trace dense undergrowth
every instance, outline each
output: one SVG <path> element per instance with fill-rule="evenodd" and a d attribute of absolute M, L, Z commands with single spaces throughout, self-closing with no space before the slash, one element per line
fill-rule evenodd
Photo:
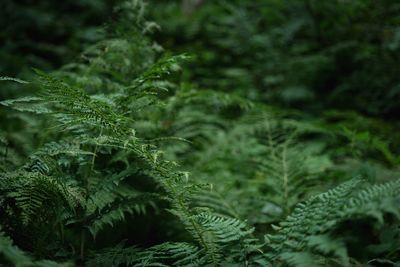
<path fill-rule="evenodd" d="M 361 20 L 360 27 L 346 28 L 347 22 L 375 4 L 370 1 L 296 1 L 284 4 L 279 1 L 232 1 L 190 6 L 197 1 L 185 1 L 184 8 L 175 1 L 144 4 L 136 0 L 120 2 L 109 22 L 96 33 L 96 38 L 86 41 L 80 57 L 49 71 L 34 69 L 34 75 L 26 73 L 26 65 L 1 77 L 0 144 L 0 266 L 341 266 L 400 266 L 400 191 L 397 123 L 384 120 L 393 117 L 398 107 L 395 74 L 385 73 L 384 64 L 395 64 L 394 59 L 357 49 L 378 49 L 398 56 L 396 42 L 377 44 L 366 39 L 356 45 L 343 37 L 351 38 L 356 30 L 360 35 L 370 24 Z M 340 58 L 354 50 L 360 53 L 347 61 L 364 66 L 344 75 L 334 70 L 343 68 Z M 371 99 L 374 88 L 370 67 L 383 76 L 380 93 L 391 99 Z M 385 0 L 387 26 L 400 18 L 392 15 L 399 5 Z M 314 28 L 334 24 L 324 12 L 334 12 L 342 15 L 330 32 Z M 289 16 L 288 24 L 283 24 L 284 16 L 298 9 L 301 15 Z M 354 105 L 339 102 L 356 94 Z M 163 27 L 145 19 L 146 12 Z M 329 93 L 325 98 L 321 88 L 329 84 Z M 373 66 L 363 62 L 372 58 L 378 62 Z M 335 80 L 336 87 L 330 84 L 336 74 L 342 78 Z M 325 25 L 310 20 L 310 14 Z M 314 26 L 310 33 L 308 27 L 311 22 Z M 369 12 L 383 15 L 376 9 Z"/>

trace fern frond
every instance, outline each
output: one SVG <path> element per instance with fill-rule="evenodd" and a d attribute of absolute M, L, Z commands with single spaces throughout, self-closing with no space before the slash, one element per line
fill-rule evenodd
<path fill-rule="evenodd" d="M 16 78 L 4 76 L 0 76 L 0 81 L 11 81 L 16 82 L 22 84 L 27 84 L 30 82 L 26 81 Z"/>
<path fill-rule="evenodd" d="M 199 243 L 205 251 L 208 256 L 208 263 L 215 265 L 221 264 L 225 260 L 224 256 L 227 251 L 226 248 L 236 242 L 241 243 L 239 240 L 243 240 L 251 234 L 255 230 L 248 227 L 246 223 L 237 219 L 218 216 L 208 212 L 203 212 L 196 215 L 192 215 L 192 218 L 183 220 L 186 222 L 186 228 Z"/>
<path fill-rule="evenodd" d="M 39 97 L 31 97 L 27 96 L 29 97 L 22 97 L 15 99 L 1 101 L 0 104 L 4 106 L 11 107 L 16 110 L 18 111 L 25 112 L 29 112 L 39 114 L 47 114 L 51 112 L 51 111 L 46 105 L 42 103 L 42 99 Z"/>
<path fill-rule="evenodd" d="M 143 193 L 137 192 L 137 196 L 134 195 L 134 191 L 131 190 L 129 196 L 119 198 L 119 199 L 110 198 L 111 201 L 106 201 L 102 200 L 100 206 L 92 197 L 89 201 L 90 205 L 96 206 L 96 209 L 93 211 L 88 211 L 89 219 L 89 224 L 88 228 L 93 237 L 96 237 L 97 233 L 101 230 L 107 225 L 113 227 L 116 223 L 124 221 L 127 214 L 131 215 L 134 214 L 145 214 L 148 206 L 155 207 L 154 200 L 159 195 L 148 193 Z M 103 193 L 100 197 L 104 197 L 107 195 Z"/>
<path fill-rule="evenodd" d="M 353 221 L 368 218 L 374 218 L 381 225 L 384 221 L 384 215 L 391 214 L 399 219 L 400 212 L 398 207 L 400 188 L 400 180 L 397 180 L 383 184 L 371 186 L 357 192 L 361 184 L 362 180 L 358 179 L 354 179 L 326 192 L 311 198 L 304 203 L 297 206 L 292 214 L 284 221 L 279 224 L 276 228 L 278 232 L 276 235 L 270 235 L 270 246 L 274 249 L 274 253 L 270 254 L 272 261 L 281 260 L 290 264 L 292 262 L 294 266 L 302 266 L 297 259 L 306 258 L 312 258 L 316 266 L 322 265 L 321 260 L 326 259 L 340 262 L 345 265 L 349 259 L 346 248 L 340 236 L 336 236 L 334 232 L 341 224 L 347 221 Z"/>
<path fill-rule="evenodd" d="M 81 201 L 78 191 L 74 188 L 53 177 L 44 175 L 37 172 L 28 172 L 20 170 L 14 172 L 2 174 L 0 177 L 0 191 L 5 202 L 4 206 L 9 204 L 11 208 L 15 204 L 13 216 L 19 216 L 23 224 L 27 225 L 33 220 L 37 220 L 38 214 L 43 214 L 41 219 L 45 220 L 46 218 L 44 214 L 57 214 L 59 208 L 62 210 L 65 208 L 71 211 L 79 205 Z"/>
<path fill-rule="evenodd" d="M 239 239 L 252 233 L 255 229 L 246 229 L 247 225 L 243 222 L 237 219 L 231 218 L 226 218 L 219 216 L 214 215 L 209 213 L 204 212 L 194 216 L 194 218 L 199 225 L 201 225 L 204 230 L 205 231 L 210 234 L 210 238 L 215 240 L 213 241 L 220 244 L 225 244 Z"/>
<path fill-rule="evenodd" d="M 192 197 L 193 201 L 193 206 L 200 208 L 206 208 L 212 210 L 216 214 L 222 216 L 226 216 L 236 218 L 240 217 L 234 207 L 227 202 L 220 193 L 215 190 L 211 189 L 203 188 L 205 189 L 195 191 Z"/>
<path fill-rule="evenodd" d="M 86 263 L 86 266 L 91 267 L 117 267 L 122 265 L 126 265 L 130 266 L 134 262 L 138 255 L 141 250 L 139 248 L 133 247 L 124 248 L 122 244 L 120 244 L 112 248 L 105 249 L 94 254 L 91 257 Z"/>
<path fill-rule="evenodd" d="M 43 87 L 43 98 L 47 103 L 52 104 L 53 113 L 60 122 L 67 127 L 72 127 L 76 125 L 89 125 L 97 127 L 98 129 L 103 128 L 117 134 L 121 134 L 126 128 L 126 118 L 116 113 L 113 108 L 108 103 L 94 99 L 81 89 L 79 88 L 72 87 L 64 82 L 52 77 L 41 71 L 37 71 L 37 73 L 41 79 Z"/>
<path fill-rule="evenodd" d="M 272 193 L 274 201 L 281 204 L 286 213 L 290 210 L 292 206 L 302 200 L 301 197 L 305 191 L 314 185 L 316 180 L 322 172 L 329 168 L 332 164 L 328 157 L 319 155 L 321 148 L 311 146 L 307 144 L 298 144 L 299 131 L 290 124 L 286 125 L 279 125 L 279 123 L 272 121 L 272 123 L 267 121 L 265 131 L 261 131 L 261 135 L 265 134 L 267 136 L 261 139 L 265 145 L 265 152 L 261 154 L 264 156 L 259 162 L 260 166 L 258 176 L 262 176 L 268 189 L 275 192 Z"/>
<path fill-rule="evenodd" d="M 206 257 L 200 249 L 193 245 L 181 242 L 177 243 L 168 242 L 145 249 L 141 249 L 134 247 L 123 248 L 121 244 L 113 248 L 106 249 L 101 253 L 97 253 L 88 261 L 87 265 L 88 267 L 95 266 L 114 267 L 127 265 L 136 267 L 147 266 L 154 266 L 165 267 L 170 266 L 189 267 L 206 266 Z"/>
<path fill-rule="evenodd" d="M 347 205 L 344 207 L 342 216 L 345 218 L 352 219 L 358 218 L 359 216 L 364 217 L 370 217 L 375 218 L 381 225 L 384 221 L 383 214 L 391 214 L 400 220 L 400 210 L 398 205 L 400 200 L 400 178 L 392 181 L 377 185 L 373 185 L 368 187 L 349 199 Z"/>

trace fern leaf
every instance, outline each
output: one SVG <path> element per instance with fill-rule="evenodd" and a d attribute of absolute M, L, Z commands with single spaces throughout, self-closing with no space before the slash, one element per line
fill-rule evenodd
<path fill-rule="evenodd" d="M 326 192 L 311 198 L 304 203 L 298 205 L 290 216 L 289 216 L 276 228 L 278 232 L 276 235 L 270 235 L 270 246 L 274 249 L 274 253 L 270 254 L 272 261 L 279 259 L 285 261 L 290 264 L 292 262 L 294 266 L 302 266 L 297 261 L 298 257 L 303 257 L 307 252 L 307 258 L 311 257 L 317 262 L 323 259 L 326 259 L 346 264 L 349 260 L 347 253 L 346 247 L 339 237 L 335 236 L 334 232 L 344 221 L 371 218 L 376 219 L 378 223 L 383 224 L 385 214 L 391 214 L 400 219 L 400 215 L 398 205 L 400 189 L 400 179 L 380 185 L 374 185 L 362 190 L 359 190 L 362 180 L 358 179 L 354 179 Z"/>
<path fill-rule="evenodd" d="M 16 78 L 4 76 L 0 76 L 0 81 L 11 81 L 16 82 L 22 84 L 28 84 L 29 82 Z"/>

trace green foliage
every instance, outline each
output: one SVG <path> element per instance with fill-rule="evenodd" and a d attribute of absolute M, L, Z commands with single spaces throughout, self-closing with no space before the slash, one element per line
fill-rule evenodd
<path fill-rule="evenodd" d="M 43 68 L 51 68 L 58 67 L 74 58 L 81 50 L 81 45 L 89 43 L 101 39 L 97 26 L 102 23 L 109 15 L 109 9 L 119 1 L 101 1 L 85 0 L 78 3 L 74 1 L 66 1 L 57 4 L 53 2 L 42 0 L 38 1 L 34 4 L 28 1 L 11 1 L 7 0 L 2 2 L 2 7 L 0 11 L 0 23 L 4 26 L 0 36 L 0 42 L 4 44 L 0 54 L 1 63 L 0 68 L 0 73 L 8 75 L 16 75 L 20 73 L 26 73 L 28 69 L 32 67 Z M 73 9 L 81 14 L 78 18 L 70 14 Z M 0 95 L 3 96 L 3 91 Z"/>
<path fill-rule="evenodd" d="M 394 118 L 398 110 L 399 84 L 396 63 L 400 55 L 399 36 L 399 5 L 397 1 L 387 0 L 379 3 L 369 0 L 339 1 L 294 0 L 290 2 L 271 0 L 242 1 L 238 0 L 222 1 L 174 1 L 159 1 L 151 12 L 154 18 L 158 19 L 163 31 L 154 37 L 174 51 L 190 51 L 198 55 L 186 74 L 190 81 L 206 88 L 217 88 L 221 90 L 236 90 L 252 99 L 260 99 L 286 106 L 300 108 L 309 112 L 318 112 L 328 107 L 358 110 L 368 114 L 383 115 Z M 189 12 L 182 6 L 181 2 L 193 3 L 200 2 L 202 5 L 193 5 L 195 11 Z"/>
<path fill-rule="evenodd" d="M 68 263 L 60 264 L 53 261 L 43 260 L 39 261 L 35 261 L 31 259 L 31 257 L 13 245 L 12 241 L 8 237 L 4 236 L 2 232 L 0 232 L 0 257 L 1 263 L 12 264 L 12 266 L 21 267 L 69 267 L 74 265 Z M 10 265 L 5 265 L 8 266 Z"/>
<path fill-rule="evenodd" d="M 398 196 L 399 188 L 399 180 L 380 185 L 371 186 L 363 190 L 357 190 L 362 180 L 354 179 L 339 186 L 325 193 L 316 196 L 299 205 L 294 209 L 293 213 L 276 227 L 278 234 L 270 236 L 270 245 L 274 251 L 271 256 L 272 260 L 284 262 L 292 266 L 302 266 L 306 263 L 315 266 L 323 266 L 329 262 L 341 266 L 345 266 L 349 264 L 349 257 L 346 247 L 346 242 L 353 242 L 362 246 L 364 233 L 360 233 L 361 236 L 354 235 L 352 240 L 345 236 L 338 236 L 338 231 L 342 231 L 344 226 L 350 222 L 357 224 L 353 221 L 361 221 L 366 218 L 369 219 L 369 223 L 373 224 L 374 228 L 381 228 L 385 227 L 384 215 L 392 215 L 398 219 L 399 215 L 398 207 L 399 200 Z"/>
<path fill-rule="evenodd" d="M 326 72 L 343 64 L 335 61 L 339 53 L 348 53 L 350 48 L 335 39 L 353 33 L 361 34 L 362 30 L 344 28 L 360 11 L 375 5 L 367 1 L 321 3 L 314 1 L 295 1 L 285 4 L 279 1 L 254 1 L 206 2 L 184 1 L 182 15 L 177 1 L 149 3 L 149 10 L 163 25 L 164 33 L 159 33 L 159 25 L 145 20 L 146 6 L 141 0 L 123 1 L 116 6 L 113 19 L 102 28 L 102 34 L 83 45 L 81 57 L 50 72 L 34 69 L 35 78 L 23 79 L 0 76 L 1 85 L 22 89 L 11 98 L 1 101 L 0 168 L 0 266 L 320 266 L 395 266 L 399 264 L 400 210 L 396 124 L 362 116 L 356 111 L 375 112 L 377 107 L 365 110 L 357 102 L 353 112 L 324 109 L 330 100 L 317 101 L 321 84 L 333 78 Z M 357 87 L 347 75 L 335 88 L 331 88 L 329 99 L 346 97 Z M 158 39 L 164 42 L 170 34 L 173 48 L 185 54 L 172 56 L 150 38 L 156 31 Z M 183 40 L 178 44 L 172 31 L 179 31 L 178 26 L 188 22 L 188 26 L 179 33 Z M 327 11 L 338 12 L 338 25 L 325 15 Z M 308 102 L 303 110 L 288 109 Z M 395 80 L 388 74 L 386 86 Z M 335 99 L 328 107 L 339 107 Z M 395 105 L 382 113 L 393 113 Z M 353 75 L 365 76 L 362 69 Z M 389 11 L 397 5 L 388 4 Z"/>

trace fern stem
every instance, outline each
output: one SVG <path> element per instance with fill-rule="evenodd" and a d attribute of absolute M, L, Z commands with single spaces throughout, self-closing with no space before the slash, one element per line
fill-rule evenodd
<path fill-rule="evenodd" d="M 288 212 L 288 179 L 287 160 L 287 150 L 286 143 L 283 147 L 282 156 L 282 160 L 283 178 L 282 176 L 283 182 L 282 186 L 283 192 L 283 203 L 286 215 Z"/>
<path fill-rule="evenodd" d="M 64 245 L 65 239 L 64 225 L 61 223 L 59 224 L 60 228 L 61 241 Z"/>
<path fill-rule="evenodd" d="M 184 214 L 189 218 L 189 222 L 190 222 L 192 228 L 193 228 L 197 235 L 201 246 L 205 248 L 207 250 L 205 251 L 210 251 L 213 263 L 217 262 L 214 254 L 210 249 L 204 239 L 202 232 L 199 228 L 197 223 L 193 220 L 193 216 L 187 206 L 187 205 L 182 197 L 178 194 L 173 185 L 172 185 L 168 183 L 163 183 L 167 190 L 171 192 L 173 196 L 173 199 L 176 199 L 179 208 L 182 212 Z"/>
<path fill-rule="evenodd" d="M 84 225 L 81 230 L 80 245 L 80 257 L 82 261 L 84 260 L 85 256 L 85 232 Z"/>
<path fill-rule="evenodd" d="M 5 150 L 3 156 L 3 162 L 7 162 L 6 161 L 8 154 L 8 143 L 5 147 Z"/>
<path fill-rule="evenodd" d="M 87 211 L 87 204 L 89 197 L 90 192 L 89 191 L 89 178 L 92 174 L 94 170 L 95 159 L 96 159 L 98 148 L 98 144 L 96 143 L 91 161 L 90 166 L 90 171 L 89 169 L 87 176 L 86 174 L 85 187 L 85 193 L 86 191 L 85 198 L 85 206 L 83 212 L 81 229 L 80 244 L 80 256 L 81 260 L 84 260 L 85 256 L 85 241 L 86 235 L 85 233 L 86 229 L 85 229 L 87 221 L 86 215 Z M 103 130 L 103 126 L 100 130 L 99 137 L 101 137 Z"/>

